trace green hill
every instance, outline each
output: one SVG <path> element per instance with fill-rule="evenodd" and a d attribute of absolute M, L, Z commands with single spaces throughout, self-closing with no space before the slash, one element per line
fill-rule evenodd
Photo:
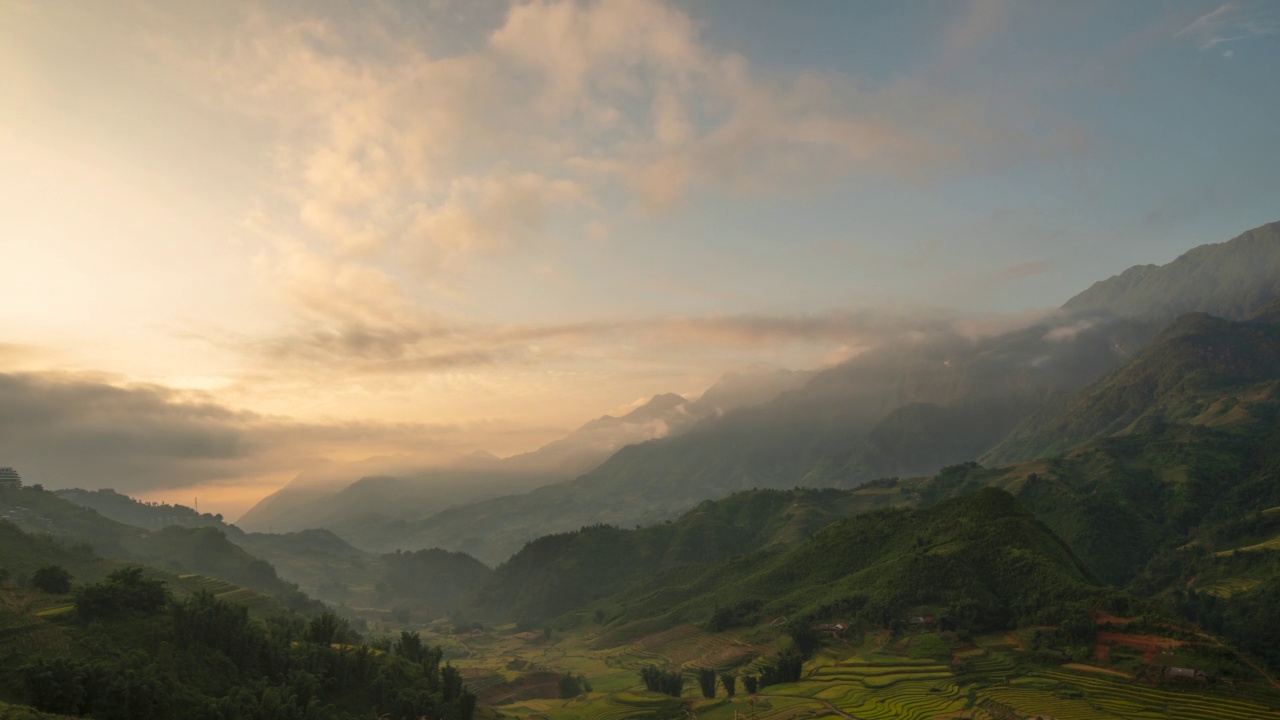
<path fill-rule="evenodd" d="M 6 520 L 0 520 L 0 570 L 6 571 L 13 581 L 23 583 L 39 568 L 56 564 L 70 572 L 73 578 L 95 580 L 105 576 L 111 568 L 85 544 L 71 545 L 59 542 L 48 536 L 34 535 L 23 531 L 16 525 Z"/>
<path fill-rule="evenodd" d="M 612 628 L 640 621 L 659 621 L 658 626 L 710 621 L 724 608 L 747 615 L 793 616 L 848 615 L 878 627 L 918 612 L 945 614 L 955 622 L 975 628 L 1001 628 L 1011 621 L 1027 623 L 1084 607 L 1078 604 L 1102 596 L 1091 575 L 1060 540 L 1006 492 L 989 488 L 924 510 L 881 509 L 839 520 L 830 510 L 802 522 L 827 526 L 801 540 L 781 541 L 787 513 L 807 503 L 856 511 L 851 493 L 836 491 L 750 492 L 703 506 L 670 525 L 634 530 L 600 527 L 539 539 L 501 566 L 480 593 L 483 606 L 515 616 L 546 617 L 580 608 L 595 609 Z M 740 515 L 762 520 L 763 532 L 742 533 L 715 518 Z M 893 488 L 885 499 L 904 503 L 917 498 Z"/>
<path fill-rule="evenodd" d="M 216 527 L 184 527 L 173 525 L 154 531 L 147 531 L 112 520 L 93 510 L 76 505 L 52 493 L 33 487 L 0 490 L 0 515 L 24 530 L 49 535 L 70 544 L 84 544 L 103 557 L 149 565 L 175 573 L 198 573 L 220 578 L 278 598 L 295 609 L 316 612 L 320 606 L 298 591 L 296 586 L 281 579 L 271 564 L 250 554 L 228 540 L 226 534 Z"/>
<path fill-rule="evenodd" d="M 74 489 L 56 492 L 58 498 L 92 510 L 87 515 L 41 497 L 36 499 L 54 528 L 69 524 L 80 529 L 62 535 L 77 538 L 97 538 L 106 553 L 171 569 L 216 576 L 285 597 L 300 599 L 290 582 L 321 600 L 360 608 L 378 618 L 381 610 L 424 622 L 464 609 L 465 600 L 489 575 L 489 568 L 468 555 L 437 550 L 377 555 L 359 550 L 328 530 L 315 529 L 283 534 L 247 533 L 214 515 L 200 514 L 183 506 L 144 503 L 110 490 L 90 491 Z M 150 533 L 122 529 L 111 521 L 134 522 L 157 529 Z"/>
<path fill-rule="evenodd" d="M 1124 432 L 1134 432 L 1145 424 L 1231 422 L 1242 410 L 1239 403 L 1270 396 L 1280 375 L 1280 326 L 1271 312 L 1254 320 L 1235 322 L 1197 313 L 1180 317 L 1132 361 L 1089 387 L 1037 413 L 984 457 L 989 465 L 1061 454 L 1093 439 Z"/>
<path fill-rule="evenodd" d="M 468 720 L 475 716 L 475 698 L 464 686 L 462 674 L 442 662 L 443 651 L 423 645 L 415 636 L 405 637 L 385 651 L 374 651 L 341 619 L 327 612 L 308 621 L 262 596 L 211 578 L 190 575 L 174 576 L 142 567 L 116 568 L 97 582 L 79 582 L 70 595 L 56 595 L 0 581 L 0 717 L 35 719 L 63 715 L 144 720 L 167 718 L 260 718 L 353 720 L 371 715 L 408 720 L 425 715 Z M 28 554 L 32 562 L 62 561 L 74 566 L 95 560 L 87 548 L 59 549 L 54 541 L 30 536 L 7 522 L 0 522 L 0 560 L 10 562 L 16 552 Z"/>
<path fill-rule="evenodd" d="M 225 527 L 220 515 L 202 514 L 187 506 L 162 503 L 144 503 L 110 489 L 88 490 L 73 488 L 53 491 L 55 495 L 74 504 L 94 510 L 104 516 L 125 524 L 145 529 L 156 530 L 173 525 L 189 527 Z"/>
<path fill-rule="evenodd" d="M 614 624 L 661 616 L 672 621 L 708 621 L 718 608 L 759 602 L 765 614 L 791 617 L 853 616 L 872 626 L 883 626 L 912 613 L 928 611 L 944 616 L 953 624 L 974 629 L 1004 628 L 1010 623 L 1057 623 L 1069 611 L 1078 611 L 1102 593 L 1068 548 L 1003 490 L 987 489 L 922 510 L 889 509 L 837 521 L 788 552 L 754 554 L 726 562 L 679 582 L 640 584 L 603 602 Z"/>
<path fill-rule="evenodd" d="M 624 447 L 596 469 L 574 480 L 446 510 L 425 519 L 369 525 L 343 536 L 357 546 L 376 549 L 438 547 L 462 550 L 492 564 L 503 561 L 534 537 L 596 524 L 628 525 L 662 523 L 702 501 L 752 488 L 853 487 L 879 477 L 929 474 L 946 465 L 971 459 L 993 446 L 1044 399 L 1066 388 L 1076 388 L 1113 368 L 1151 333 L 1145 324 L 1126 322 L 1098 324 L 1062 340 L 1050 337 L 1057 324 L 1041 324 L 997 338 L 974 340 L 944 330 L 920 342 L 902 342 L 817 374 L 801 388 L 762 405 L 742 408 L 703 422 L 677 436 Z"/>
<path fill-rule="evenodd" d="M 763 550 L 777 551 L 793 547 L 833 521 L 852 514 L 909 502 L 909 497 L 876 486 L 852 491 L 833 489 L 758 490 L 738 493 L 719 501 L 706 501 L 674 521 L 629 530 L 607 525 L 590 526 L 577 531 L 548 535 L 528 543 L 520 552 L 498 567 L 479 593 L 478 609 L 489 615 L 513 617 L 532 622 L 563 614 L 673 568 L 706 567 L 723 560 Z"/>

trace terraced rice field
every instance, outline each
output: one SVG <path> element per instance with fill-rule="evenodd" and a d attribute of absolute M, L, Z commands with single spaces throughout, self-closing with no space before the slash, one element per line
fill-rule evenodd
<path fill-rule="evenodd" d="M 274 600 L 258 592 L 227 581 L 199 574 L 180 574 L 174 586 L 180 593 L 187 592 L 192 594 L 203 591 L 208 593 L 221 600 L 240 603 L 247 606 L 251 614 L 259 612 L 271 613 L 278 609 Z"/>
<path fill-rule="evenodd" d="M 1221 597 L 1229 597 L 1233 595 L 1251 590 L 1259 584 L 1259 581 L 1255 580 L 1239 578 L 1232 578 L 1223 580 L 1200 586 L 1197 590 Z"/>
<path fill-rule="evenodd" d="M 819 668 L 803 684 L 811 691 L 815 685 L 818 691 L 812 697 L 827 701 L 842 711 L 867 720 L 895 719 L 926 720 L 938 715 L 958 711 L 964 707 L 965 699 L 948 665 L 929 661 L 884 656 L 855 658 L 837 664 Z"/>
<path fill-rule="evenodd" d="M 1244 552 L 1250 552 L 1266 550 L 1275 550 L 1280 549 L 1280 536 L 1252 545 L 1223 551 L 1215 552 L 1214 556 L 1227 556 L 1237 551 Z"/>
<path fill-rule="evenodd" d="M 505 715 L 526 720 L 622 720 L 626 719 L 677 720 L 695 711 L 699 720 L 728 720 L 752 716 L 757 720 L 935 720 L 960 716 L 992 719 L 993 715 L 983 710 L 982 702 L 996 703 L 1026 718 L 1042 715 L 1061 720 L 1279 720 L 1280 697 L 1265 687 L 1241 687 L 1220 695 L 1205 687 L 1156 687 L 1096 672 L 1078 672 L 1062 666 L 1040 670 L 1025 664 L 1021 655 L 1004 635 L 985 636 L 960 649 L 957 662 L 907 658 L 899 644 L 879 645 L 888 639 L 871 640 L 860 650 L 830 648 L 806 664 L 801 682 L 769 686 L 761 691 L 753 708 L 744 693 L 728 700 L 719 687 L 716 699 L 703 699 L 692 671 L 731 658 L 738 674 L 751 673 L 771 652 L 769 639 L 753 646 L 734 633 L 713 633 L 688 625 L 646 635 L 617 647 L 602 649 L 588 637 L 567 637 L 556 643 L 527 643 L 505 635 L 495 635 L 473 660 L 476 685 L 488 685 L 503 677 L 513 684 L 529 673 L 582 672 L 596 685 L 596 692 L 571 700 L 537 699 L 511 694 L 497 709 Z M 676 699 L 640 690 L 636 669 L 650 663 L 686 671 L 684 697 Z M 1117 638 L 1136 643 L 1175 642 L 1143 636 L 1118 634 Z M 526 669 L 512 670 L 506 665 L 518 656 Z"/>
<path fill-rule="evenodd" d="M 645 637 L 627 647 L 616 655 L 616 662 L 625 667 L 638 668 L 654 664 L 675 666 L 691 670 L 701 668 L 721 669 L 740 665 L 746 659 L 760 654 L 763 648 L 745 642 L 731 633 L 711 633 L 691 625 L 683 625 L 666 631 Z"/>

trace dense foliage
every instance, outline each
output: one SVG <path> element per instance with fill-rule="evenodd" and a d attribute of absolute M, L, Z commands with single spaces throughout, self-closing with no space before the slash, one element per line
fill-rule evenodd
<path fill-rule="evenodd" d="M 77 592 L 77 601 L 111 597 L 116 612 L 105 614 L 80 605 L 80 614 L 99 620 L 76 631 L 84 650 L 69 656 L 31 658 L 21 672 L 25 699 L 34 708 L 51 712 L 105 718 L 282 719 L 361 718 L 373 715 L 410 720 L 424 716 L 454 720 L 470 720 L 476 700 L 463 686 L 460 673 L 448 665 L 441 666 L 438 649 L 386 656 L 361 645 L 329 644 L 325 641 L 355 639 L 333 616 L 318 616 L 308 625 L 297 618 L 281 617 L 265 622 L 251 620 L 245 608 L 201 594 L 156 608 L 150 582 L 136 573 L 117 573 L 93 590 Z"/>
<path fill-rule="evenodd" d="M 678 670 L 667 671 L 654 666 L 645 666 L 640 672 L 640 677 L 647 690 L 661 693 L 675 697 L 681 697 L 684 684 L 684 675 Z"/>

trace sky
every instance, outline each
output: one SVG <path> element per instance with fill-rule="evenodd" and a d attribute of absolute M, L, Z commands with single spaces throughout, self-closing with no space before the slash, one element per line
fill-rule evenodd
<path fill-rule="evenodd" d="M 1186 250 L 1280 218 L 1280 7 L 1270 2 L 870 2 L 373 0 L 190 3 L 0 0 L 0 375 L 0 462 L 49 487 L 112 487 L 144 498 L 188 502 L 233 516 L 301 472 L 384 455 L 446 464 L 461 454 L 526 452 L 601 414 L 621 412 L 657 392 L 696 395 L 729 370 L 827 366 L 938 318 L 994 331 L 1040 313 L 1129 265 L 1167 262 Z"/>

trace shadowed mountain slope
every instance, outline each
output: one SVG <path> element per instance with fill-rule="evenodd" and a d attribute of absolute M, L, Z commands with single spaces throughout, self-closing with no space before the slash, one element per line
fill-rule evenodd
<path fill-rule="evenodd" d="M 721 607 L 751 608 L 767 616 L 809 616 L 833 611 L 855 615 L 879 626 L 922 607 L 950 614 L 962 624 L 979 628 L 1045 621 L 1067 604 L 1101 595 L 1088 572 L 1061 541 L 1005 491 L 987 489 L 922 510 L 886 509 L 837 520 L 794 546 L 771 544 L 761 550 L 720 562 L 674 564 L 658 570 L 608 598 L 578 604 L 601 610 L 607 624 L 616 627 L 632 622 L 657 620 L 661 624 L 710 621 Z M 526 586 L 540 582 L 536 573 L 514 571 L 525 565 L 541 565 L 553 572 L 564 559 L 564 544 L 596 542 L 602 554 L 613 552 L 619 562 L 631 557 L 639 531 L 617 531 L 605 542 L 592 537 L 600 529 L 587 529 L 572 537 L 551 539 L 561 547 L 561 557 L 547 561 L 551 548 L 532 543 L 500 570 L 486 590 L 492 605 L 521 596 Z M 689 524 L 697 518 L 691 513 L 676 524 Z"/>
<path fill-rule="evenodd" d="M 1204 412 L 1214 401 L 1238 402 L 1239 392 L 1229 392 L 1280 378 L 1280 316 L 1280 302 L 1263 308 L 1254 321 L 1234 322 L 1200 313 L 1181 316 L 1131 362 L 1078 393 L 1046 406 L 987 454 L 987 463 L 1003 463 L 1063 453 L 1089 440 L 1131 430 L 1136 424 L 1187 422 Z"/>
<path fill-rule="evenodd" d="M 1252 229 L 1227 242 L 1200 246 L 1189 251 L 1168 264 L 1135 266 L 1116 276 L 1097 283 L 1065 303 L 1064 309 L 1075 311 L 1103 310 L 1118 315 L 1167 321 L 1188 312 L 1203 312 L 1227 319 L 1238 320 L 1248 317 L 1280 295 L 1280 221 Z"/>

